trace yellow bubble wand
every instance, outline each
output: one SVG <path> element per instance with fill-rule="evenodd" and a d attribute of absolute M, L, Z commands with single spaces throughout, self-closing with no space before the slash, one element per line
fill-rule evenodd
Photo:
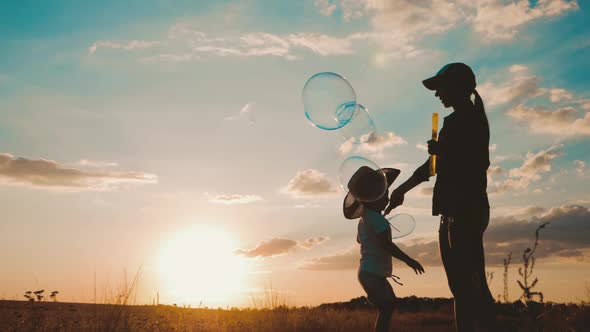
<path fill-rule="evenodd" d="M 436 141 L 437 140 L 438 132 L 438 114 L 439 113 L 435 112 L 432 115 L 432 140 Z M 436 161 L 437 157 L 434 154 L 430 156 L 430 176 L 434 176 L 436 173 Z"/>

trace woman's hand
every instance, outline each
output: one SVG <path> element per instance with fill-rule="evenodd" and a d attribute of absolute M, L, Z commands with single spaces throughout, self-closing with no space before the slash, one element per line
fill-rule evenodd
<path fill-rule="evenodd" d="M 402 205 L 404 201 L 404 193 L 394 190 L 391 194 L 389 204 L 384 211 L 384 215 L 385 215 L 389 214 L 392 210 L 398 206 Z"/>
<path fill-rule="evenodd" d="M 413 259 L 412 258 L 408 258 L 408 259 L 405 263 L 414 270 L 416 274 L 421 274 L 425 273 L 424 269 L 420 263 Z"/>
<path fill-rule="evenodd" d="M 438 155 L 439 153 L 439 145 L 438 141 L 432 139 L 427 142 L 428 146 L 428 153 L 431 155 Z"/>

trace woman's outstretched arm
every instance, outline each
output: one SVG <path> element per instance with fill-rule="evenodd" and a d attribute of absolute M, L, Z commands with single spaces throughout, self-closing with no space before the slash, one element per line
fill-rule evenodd
<path fill-rule="evenodd" d="M 392 191 L 389 204 L 384 212 L 385 215 L 389 214 L 394 208 L 403 204 L 404 198 L 405 193 L 406 193 L 423 182 L 427 182 L 430 176 L 429 163 L 429 159 L 427 159 L 425 163 L 416 169 L 412 176 L 399 186 Z"/>

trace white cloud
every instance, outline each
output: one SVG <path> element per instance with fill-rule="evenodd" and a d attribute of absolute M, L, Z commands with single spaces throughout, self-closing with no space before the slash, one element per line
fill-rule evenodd
<path fill-rule="evenodd" d="M 535 3 L 533 3 L 528 0 L 518 0 L 507 2 L 496 0 L 481 0 L 473 2 L 476 4 L 476 11 L 472 21 L 474 30 L 482 34 L 488 40 L 506 40 L 513 39 L 521 27 L 533 21 L 543 18 L 557 16 L 569 11 L 579 9 L 577 1 L 555 0 L 540 0 Z"/>
<path fill-rule="evenodd" d="M 485 101 L 487 105 L 491 106 L 521 101 L 528 98 L 539 96 L 544 92 L 539 88 L 540 77 L 529 75 L 520 75 L 521 71 L 516 71 L 517 75 L 506 82 L 502 84 L 496 84 L 488 82 L 482 84 L 478 84 L 478 89 Z"/>
<path fill-rule="evenodd" d="M 352 42 L 355 38 L 355 35 L 342 38 L 334 37 L 318 33 L 298 33 L 296 34 L 292 34 L 288 37 L 290 44 L 294 47 L 299 47 L 308 49 L 322 56 L 335 55 L 353 54 Z"/>
<path fill-rule="evenodd" d="M 379 134 L 373 131 L 372 132 L 360 138 L 363 143 L 355 144 L 354 139 L 347 140 L 340 145 L 339 150 L 340 154 L 347 154 L 353 152 L 359 154 L 370 154 L 374 157 L 382 158 L 383 154 L 382 153 L 384 149 L 398 145 L 408 144 L 401 136 L 397 135 L 393 132 L 387 132 L 383 134 Z"/>
<path fill-rule="evenodd" d="M 189 53 L 176 54 L 172 54 L 162 53 L 164 54 L 159 54 L 151 56 L 144 57 L 140 59 L 140 62 L 144 64 L 163 63 L 178 63 L 198 60 L 201 58 L 198 55 Z"/>
<path fill-rule="evenodd" d="M 253 107 L 253 103 L 246 103 L 240 110 L 238 113 L 224 118 L 227 121 L 232 121 L 244 118 L 248 120 L 250 124 L 254 124 L 256 120 Z"/>
<path fill-rule="evenodd" d="M 15 157 L 7 152 L 0 154 L 0 181 L 6 184 L 13 184 L 24 185 L 39 188 L 65 190 L 73 191 L 86 190 L 109 190 L 118 188 L 125 184 L 134 183 L 157 183 L 157 178 L 155 175 L 142 172 L 87 171 L 65 166 L 51 160 L 40 159 L 36 160 Z"/>
<path fill-rule="evenodd" d="M 500 193 L 512 190 L 522 190 L 527 189 L 532 182 L 540 180 L 544 174 L 549 173 L 552 168 L 552 161 L 563 154 L 563 145 L 555 145 L 535 153 L 529 152 L 527 153 L 525 159 L 520 167 L 511 169 L 508 172 L 508 178 L 492 187 L 490 191 L 492 193 Z M 496 170 L 497 169 L 492 169 L 492 175 Z"/>
<path fill-rule="evenodd" d="M 509 66 L 509 71 L 513 73 L 521 72 L 529 70 L 528 69 L 528 67 L 524 65 L 516 64 Z"/>
<path fill-rule="evenodd" d="M 313 169 L 307 169 L 298 172 L 288 183 L 286 187 L 282 191 L 295 197 L 306 197 L 330 195 L 337 192 L 336 188 L 325 174 Z"/>
<path fill-rule="evenodd" d="M 248 204 L 264 200 L 261 196 L 255 195 L 230 194 L 223 194 L 221 195 L 217 195 L 209 197 L 208 201 L 211 203 L 231 205 L 229 204 Z"/>
<path fill-rule="evenodd" d="M 551 89 L 549 90 L 550 98 L 551 102 L 557 103 L 563 100 L 568 100 L 573 98 L 573 94 L 570 92 L 564 89 Z"/>
<path fill-rule="evenodd" d="M 575 159 L 574 164 L 576 168 L 576 172 L 579 176 L 584 177 L 586 174 L 587 166 L 586 162 L 585 162 L 581 160 L 576 160 Z"/>
<path fill-rule="evenodd" d="M 316 0 L 314 3 L 315 5 L 319 10 L 322 15 L 327 16 L 331 16 L 334 11 L 337 7 L 336 4 L 330 2 L 330 0 Z"/>
<path fill-rule="evenodd" d="M 423 151 L 428 151 L 428 146 L 425 144 L 417 143 L 416 146 L 417 149 Z"/>
<path fill-rule="evenodd" d="M 274 238 L 258 243 L 253 249 L 240 249 L 236 250 L 236 254 L 237 254 L 252 258 L 259 257 L 272 257 L 284 255 L 298 248 L 306 249 L 310 249 L 327 241 L 329 238 L 325 236 L 310 238 L 300 241 L 283 238 Z"/>
<path fill-rule="evenodd" d="M 89 55 L 93 55 L 101 48 L 120 49 L 130 51 L 128 50 L 144 49 L 148 48 L 153 47 L 160 43 L 157 41 L 136 40 L 122 41 L 116 41 L 105 40 L 101 41 L 96 41 L 89 47 L 88 52 Z"/>
<path fill-rule="evenodd" d="M 99 161 L 93 160 L 83 159 L 79 161 L 78 160 L 77 165 L 81 166 L 92 167 L 117 167 L 118 163 L 110 161 Z"/>
<path fill-rule="evenodd" d="M 512 118 L 527 125 L 531 132 L 543 134 L 548 134 L 565 137 L 572 136 L 590 136 L 590 112 L 586 112 L 585 117 L 578 117 L 577 112 L 573 107 L 564 107 L 552 111 L 542 106 L 536 106 L 528 107 L 521 104 L 509 110 L 506 114 Z"/>

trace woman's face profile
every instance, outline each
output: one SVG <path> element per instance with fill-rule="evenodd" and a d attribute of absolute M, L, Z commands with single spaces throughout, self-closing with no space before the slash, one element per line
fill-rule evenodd
<path fill-rule="evenodd" d="M 450 107 L 454 104 L 453 99 L 454 99 L 452 93 L 447 89 L 443 87 L 435 91 L 435 96 L 438 97 L 445 108 L 449 108 Z"/>

